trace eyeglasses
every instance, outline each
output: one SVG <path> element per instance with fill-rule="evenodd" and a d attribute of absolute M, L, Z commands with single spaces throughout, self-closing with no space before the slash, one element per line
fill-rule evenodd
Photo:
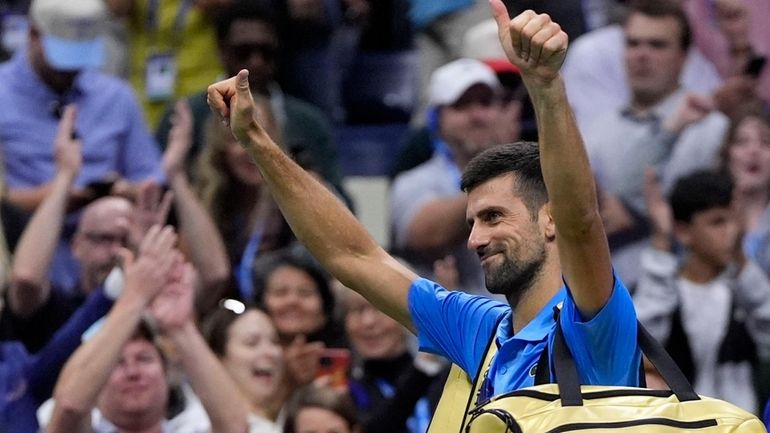
<path fill-rule="evenodd" d="M 82 235 L 91 242 L 95 244 L 100 246 L 104 246 L 113 244 L 117 243 L 125 246 L 127 243 L 127 236 L 124 234 L 117 234 L 102 232 L 83 232 Z"/>

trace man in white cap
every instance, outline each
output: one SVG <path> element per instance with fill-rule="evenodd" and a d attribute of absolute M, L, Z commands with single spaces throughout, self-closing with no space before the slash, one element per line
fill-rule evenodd
<path fill-rule="evenodd" d="M 458 271 L 459 288 L 473 290 L 483 287 L 483 273 L 476 257 L 464 246 L 468 231 L 465 221 L 466 196 L 460 189 L 460 174 L 468 161 L 483 150 L 500 143 L 496 129 L 502 110 L 500 95 L 501 85 L 493 69 L 480 61 L 464 58 L 449 63 L 434 71 L 429 84 L 429 107 L 427 124 L 434 150 L 430 160 L 397 176 L 392 187 L 390 201 L 390 219 L 394 249 L 415 267 L 419 275 L 432 275 L 434 261 L 451 256 Z"/>
<path fill-rule="evenodd" d="M 55 0 L 33 0 L 29 12 L 30 28 L 26 50 L 19 50 L 12 59 L 0 67 L 0 100 L 4 106 L 15 108 L 0 115 L 0 138 L 6 163 L 6 178 L 9 188 L 9 199 L 24 210 L 33 210 L 45 195 L 45 183 L 53 177 L 54 167 L 52 144 L 59 118 L 65 104 L 74 104 L 78 107 L 77 134 L 83 142 L 86 165 L 77 185 L 83 187 L 89 183 L 103 181 L 109 174 L 131 182 L 151 177 L 160 178 L 159 152 L 145 125 L 130 88 L 121 80 L 100 74 L 94 70 L 102 65 L 104 58 L 104 31 L 108 13 L 103 0 L 80 0 L 71 2 Z"/>
<path fill-rule="evenodd" d="M 7 62 L 0 66 L 0 105 L 13 108 L 0 112 L 0 143 L 5 164 L 5 180 L 8 190 L 7 199 L 15 206 L 31 213 L 45 197 L 55 173 L 54 139 L 64 105 L 76 105 L 75 133 L 82 143 L 83 167 L 70 192 L 68 201 L 69 209 L 75 209 L 102 194 L 115 193 L 131 195 L 138 182 L 149 179 L 162 180 L 159 151 L 146 126 L 132 91 L 126 82 L 95 71 L 104 61 L 104 27 L 108 15 L 103 0 L 33 0 L 29 12 L 30 25 L 27 48 L 19 51 Z M 74 282 L 67 276 L 73 271 L 72 260 L 66 253 L 61 253 L 55 263 L 54 279 L 65 288 Z"/>

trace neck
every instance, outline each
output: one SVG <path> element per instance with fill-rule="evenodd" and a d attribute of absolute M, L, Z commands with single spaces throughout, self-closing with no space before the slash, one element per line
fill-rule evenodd
<path fill-rule="evenodd" d="M 680 277 L 697 284 L 704 284 L 709 282 L 716 278 L 725 268 L 722 266 L 716 266 L 701 257 L 694 254 L 690 254 L 684 264 L 680 272 Z"/>

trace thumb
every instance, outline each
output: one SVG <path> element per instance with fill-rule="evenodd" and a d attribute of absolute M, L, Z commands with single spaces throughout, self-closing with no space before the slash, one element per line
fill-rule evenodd
<path fill-rule="evenodd" d="M 501 0 L 489 0 L 493 16 L 497 24 L 499 34 L 502 39 L 509 31 L 510 22 L 510 18 L 506 7 Z"/>
<path fill-rule="evenodd" d="M 238 72 L 236 79 L 236 91 L 239 96 L 244 96 L 248 95 L 250 97 L 251 95 L 248 78 L 249 74 L 248 70 L 243 69 Z"/>
<path fill-rule="evenodd" d="M 76 114 L 76 107 L 72 104 L 68 104 L 65 108 L 60 121 L 59 126 L 59 134 L 65 134 L 68 136 L 73 132 Z"/>

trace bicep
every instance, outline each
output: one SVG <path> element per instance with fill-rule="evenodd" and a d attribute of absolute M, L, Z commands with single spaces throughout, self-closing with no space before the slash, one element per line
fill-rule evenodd
<path fill-rule="evenodd" d="M 563 275 L 571 290 L 575 303 L 583 317 L 590 318 L 598 312 L 607 302 L 610 297 L 614 283 L 611 261 L 607 240 L 600 217 L 598 213 L 588 218 L 588 223 L 581 225 L 586 228 L 578 236 L 566 235 L 557 229 L 557 242 Z"/>

